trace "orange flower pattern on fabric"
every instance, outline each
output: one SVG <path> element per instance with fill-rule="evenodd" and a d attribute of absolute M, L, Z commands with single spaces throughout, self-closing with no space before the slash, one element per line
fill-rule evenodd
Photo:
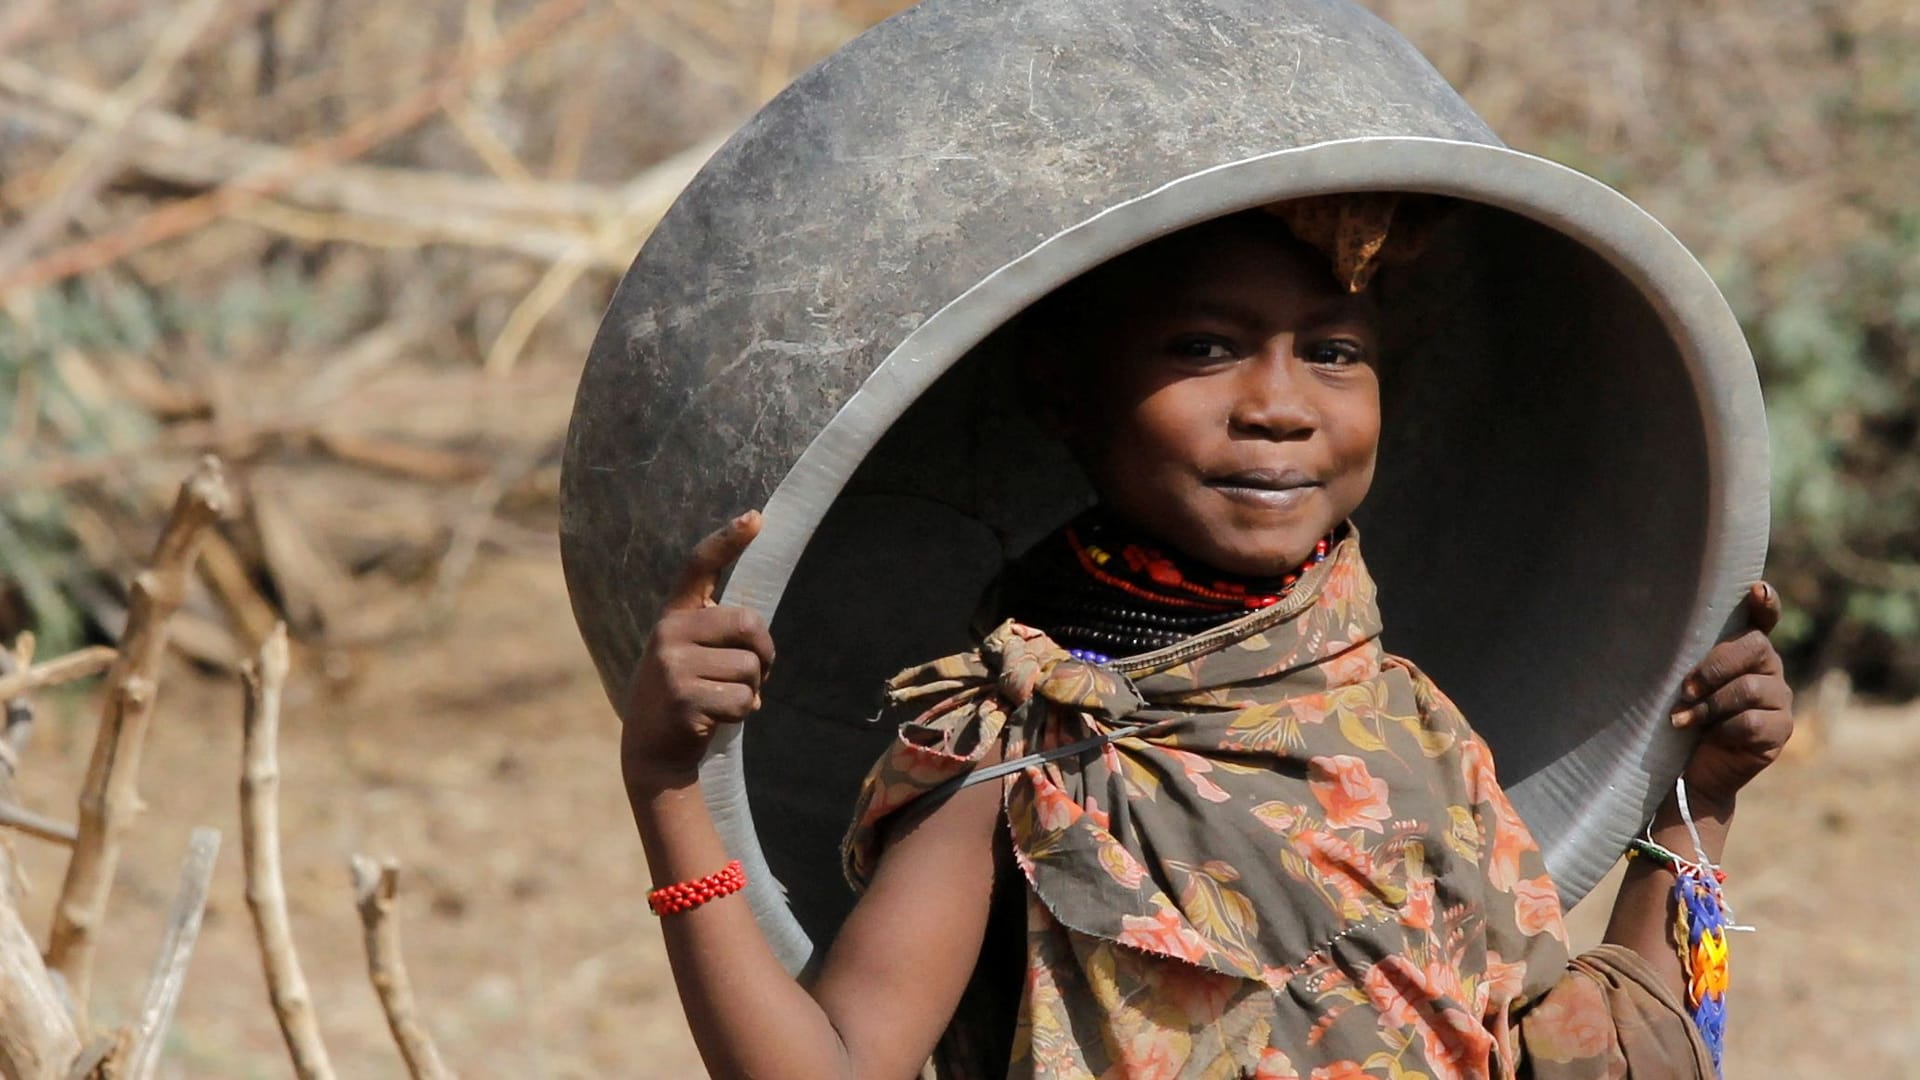
<path fill-rule="evenodd" d="M 1038 630 L 1007 622 L 972 652 L 909 669 L 888 684 L 899 739 L 865 781 L 844 855 L 849 879 L 859 888 L 873 873 L 885 821 L 992 755 L 1007 761 L 1127 730 L 1097 749 L 1029 766 L 1001 779 L 1007 825 L 1026 892 L 1027 978 L 1008 1060 L 969 1059 L 947 1047 L 980 1047 L 985 1040 L 949 1037 L 934 1064 L 941 1077 L 1266 1078 L 1277 1080 L 1512 1078 L 1567 1080 L 1616 1076 L 1620 1062 L 1708 1060 L 1682 1007 L 1633 954 L 1607 947 L 1569 962 L 1560 905 L 1532 837 L 1498 785 L 1491 755 L 1448 699 L 1411 664 L 1383 652 L 1374 589 L 1352 531 L 1281 603 L 1165 651 L 1102 666 L 1075 660 Z"/>
<path fill-rule="evenodd" d="M 1364 760 L 1348 755 L 1313 758 L 1309 763 L 1313 778 L 1309 787 L 1324 810 L 1326 823 L 1336 828 L 1360 828 L 1378 833 L 1390 813 L 1387 783 L 1370 775 Z"/>

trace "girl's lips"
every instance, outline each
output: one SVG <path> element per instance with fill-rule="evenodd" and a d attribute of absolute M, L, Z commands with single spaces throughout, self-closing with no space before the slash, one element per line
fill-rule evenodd
<path fill-rule="evenodd" d="M 1279 488 L 1247 486 L 1228 482 L 1215 482 L 1208 485 L 1230 500 L 1248 506 L 1275 511 L 1289 511 L 1299 508 L 1319 490 L 1318 484 Z"/>
<path fill-rule="evenodd" d="M 1262 469 L 1245 471 L 1211 478 L 1208 485 L 1235 502 L 1266 509 L 1284 511 L 1296 508 L 1309 499 L 1322 485 L 1304 471 L 1295 469 L 1273 470 Z"/>

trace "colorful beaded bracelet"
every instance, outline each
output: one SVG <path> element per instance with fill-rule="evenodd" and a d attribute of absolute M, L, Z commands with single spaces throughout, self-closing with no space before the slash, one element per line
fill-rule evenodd
<path fill-rule="evenodd" d="M 655 915 L 663 917 L 686 912 L 713 900 L 736 893 L 745 887 L 746 879 L 742 865 L 738 859 L 730 861 L 722 870 L 704 877 L 655 889 L 648 894 L 648 904 Z"/>

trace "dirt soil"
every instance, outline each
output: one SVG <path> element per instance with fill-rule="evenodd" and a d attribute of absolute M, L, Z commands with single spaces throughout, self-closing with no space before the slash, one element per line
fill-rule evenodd
<path fill-rule="evenodd" d="M 556 559 L 501 555 L 484 559 L 458 596 L 456 621 L 442 636 L 384 654 L 300 655 L 284 714 L 282 816 L 292 919 L 332 1059 L 342 1077 L 402 1076 L 366 977 L 345 862 L 352 851 L 392 855 L 403 861 L 401 910 L 408 961 L 424 1011 L 453 1067 L 467 1077 L 677 1077 L 702 1075 L 673 992 L 655 923 L 642 902 L 648 879 L 617 780 L 614 721 L 574 630 Z M 1819 724 L 1815 749 L 1782 763 L 1745 800 L 1728 862 L 1739 916 L 1761 928 L 1736 940 L 1729 1077 L 1920 1077 L 1920 896 L 1902 859 L 1920 837 L 1920 806 L 1907 783 L 1920 762 L 1920 710 L 1861 708 Z M 175 1077 L 244 1078 L 291 1076 L 268 1005 L 241 889 L 237 796 L 241 695 L 237 680 L 195 673 L 178 663 L 167 676 L 143 775 L 148 810 L 120 876 L 97 984 L 101 1013 L 124 1018 L 142 986 L 190 827 L 210 823 L 227 837 L 211 906 L 162 1074 Z M 93 736 L 91 699 L 47 702 L 22 793 L 34 808 L 70 808 Z M 34 890 L 29 916 L 42 928 L 62 863 L 53 849 L 18 841 Z M 1576 912 L 1579 933 L 1595 937 L 1604 897 Z"/>

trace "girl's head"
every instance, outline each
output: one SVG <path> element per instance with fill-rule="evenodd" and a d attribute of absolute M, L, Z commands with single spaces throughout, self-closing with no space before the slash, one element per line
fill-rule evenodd
<path fill-rule="evenodd" d="M 1161 541 L 1222 571 L 1251 576 L 1278 576 L 1293 568 L 1360 505 L 1373 479 L 1380 424 L 1377 319 L 1372 298 L 1341 287 L 1321 252 L 1301 242 L 1274 216 L 1256 212 L 1219 219 L 1164 238 L 1097 269 L 1050 297 L 1034 311 L 1040 376 L 1051 417 L 1072 447 L 1106 507 Z"/>

